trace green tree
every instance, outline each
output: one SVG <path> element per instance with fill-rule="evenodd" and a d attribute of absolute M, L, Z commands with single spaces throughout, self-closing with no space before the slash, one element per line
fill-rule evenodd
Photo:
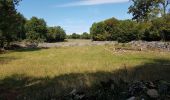
<path fill-rule="evenodd" d="M 170 14 L 167 14 L 164 20 L 165 25 L 164 26 L 163 28 L 162 26 L 163 30 L 162 28 L 163 38 L 164 36 L 163 40 L 168 41 L 170 41 Z"/>
<path fill-rule="evenodd" d="M 105 31 L 107 36 L 107 40 L 117 40 L 117 36 L 119 32 L 118 31 L 119 25 L 120 23 L 118 22 L 120 21 L 115 18 L 111 18 L 109 19 L 108 19 L 104 21 L 105 25 Z"/>
<path fill-rule="evenodd" d="M 107 34 L 105 30 L 105 23 L 104 22 L 100 22 L 98 23 L 94 23 L 90 29 L 90 33 L 92 34 L 92 40 L 97 41 L 103 41 L 107 40 Z"/>
<path fill-rule="evenodd" d="M 53 42 L 64 41 L 66 37 L 66 33 L 65 33 L 64 29 L 59 26 L 55 27 L 50 27 L 48 28 L 47 41 L 49 42 Z"/>
<path fill-rule="evenodd" d="M 154 16 L 158 15 L 159 11 L 157 11 L 159 7 L 159 5 L 158 0 L 132 0 L 133 4 L 129 7 L 129 9 L 128 13 L 131 13 L 133 17 L 132 19 L 137 21 L 138 22 L 148 21 L 151 19 L 149 18 L 153 18 L 153 14 Z"/>
<path fill-rule="evenodd" d="M 162 15 L 165 16 L 166 14 L 167 8 L 170 3 L 170 0 L 158 0 L 158 1 L 162 6 L 161 10 L 162 9 L 163 10 Z"/>
<path fill-rule="evenodd" d="M 16 31 L 18 30 L 18 25 L 20 26 L 21 23 L 19 22 L 21 22 L 20 17 L 21 17 L 19 13 L 18 14 L 15 8 L 15 4 L 16 5 L 18 4 L 20 0 L 0 0 L 0 29 L 1 33 L 0 38 L 0 47 L 3 48 L 6 46 L 8 47 L 13 40 L 16 39 L 17 35 Z"/>
<path fill-rule="evenodd" d="M 120 42 L 124 43 L 125 42 L 129 42 L 133 40 L 137 40 L 138 39 L 138 35 L 135 29 L 136 29 L 136 23 L 134 21 L 128 20 L 123 20 L 125 21 L 120 21 L 119 28 L 119 32 L 117 36 L 117 41 Z"/>
<path fill-rule="evenodd" d="M 15 33 L 17 34 L 17 40 L 22 40 L 26 38 L 26 33 L 25 29 L 26 19 L 22 14 L 18 13 L 17 14 L 16 18 L 17 17 L 16 27 L 17 25 Z"/>
<path fill-rule="evenodd" d="M 47 34 L 47 26 L 45 21 L 43 20 L 45 19 L 40 19 L 36 17 L 32 17 L 31 19 L 27 21 L 25 25 L 26 33 L 26 37 L 29 42 L 42 42 L 46 40 Z"/>
<path fill-rule="evenodd" d="M 74 32 L 71 36 L 72 39 L 80 39 L 80 35 L 75 33 Z"/>
<path fill-rule="evenodd" d="M 81 39 L 91 39 L 90 33 L 89 35 L 87 32 L 85 32 L 81 35 Z"/>

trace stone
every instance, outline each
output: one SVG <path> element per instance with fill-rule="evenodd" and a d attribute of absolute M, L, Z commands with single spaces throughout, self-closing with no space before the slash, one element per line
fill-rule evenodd
<path fill-rule="evenodd" d="M 77 91 L 78 90 L 74 89 L 70 92 L 71 95 L 75 95 Z"/>
<path fill-rule="evenodd" d="M 151 89 L 147 90 L 147 95 L 151 98 L 158 98 L 159 96 L 158 91 L 155 89 Z"/>
<path fill-rule="evenodd" d="M 137 98 L 133 96 L 134 97 L 130 97 L 129 99 L 126 100 L 135 100 Z"/>

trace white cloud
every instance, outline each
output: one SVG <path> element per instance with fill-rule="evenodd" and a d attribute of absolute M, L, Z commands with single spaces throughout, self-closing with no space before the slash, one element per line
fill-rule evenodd
<path fill-rule="evenodd" d="M 116 3 L 120 3 L 127 2 L 130 0 L 81 0 L 81 1 L 69 3 L 61 5 L 56 6 L 59 7 L 66 7 L 79 6 L 84 6 L 97 5 L 107 4 Z"/>

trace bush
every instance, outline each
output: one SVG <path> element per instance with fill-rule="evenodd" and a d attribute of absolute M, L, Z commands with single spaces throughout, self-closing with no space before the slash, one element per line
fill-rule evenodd
<path fill-rule="evenodd" d="M 80 39 L 82 37 L 78 34 L 74 33 L 68 37 L 71 39 Z"/>
<path fill-rule="evenodd" d="M 65 33 L 64 29 L 63 29 L 59 26 L 55 27 L 50 27 L 48 28 L 47 37 L 47 42 L 53 42 L 64 41 L 66 37 L 66 33 Z"/>
<path fill-rule="evenodd" d="M 39 19 L 36 17 L 32 17 L 31 19 L 27 21 L 25 26 L 26 32 L 26 36 L 27 40 L 32 42 L 36 41 L 41 42 L 46 40 L 47 33 L 47 29 L 46 22 L 45 23 L 44 19 Z"/>
<path fill-rule="evenodd" d="M 166 15 L 165 17 L 157 18 L 150 21 L 146 22 L 137 23 L 136 21 L 128 20 L 118 20 L 114 18 L 108 19 L 104 21 L 96 23 L 94 23 L 90 29 L 90 33 L 92 36 L 93 41 L 112 41 L 125 42 L 129 42 L 135 40 L 155 41 L 159 41 L 162 40 L 166 41 L 170 41 L 170 15 Z"/>
<path fill-rule="evenodd" d="M 80 35 L 81 39 L 91 39 L 91 35 L 86 32 L 84 32 L 81 36 Z"/>
<path fill-rule="evenodd" d="M 90 29 L 90 33 L 92 34 L 92 39 L 95 41 L 103 41 L 107 40 L 107 34 L 105 30 L 105 23 L 104 22 L 100 22 L 98 23 L 94 23 Z"/>

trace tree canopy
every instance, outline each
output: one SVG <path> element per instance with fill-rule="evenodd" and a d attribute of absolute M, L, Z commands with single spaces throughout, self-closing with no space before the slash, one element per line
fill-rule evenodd
<path fill-rule="evenodd" d="M 20 0 L 0 0 L 0 29 L 1 33 L 0 38 L 0 46 L 2 49 L 5 45 L 9 46 L 10 42 L 11 42 L 16 39 L 17 35 L 17 33 L 21 33 L 18 31 L 22 31 L 23 25 L 25 21 L 25 19 L 21 14 L 16 11 L 15 6 L 16 4 L 17 6 Z"/>
<path fill-rule="evenodd" d="M 55 27 L 50 27 L 48 28 L 47 37 L 47 41 L 50 42 L 64 41 L 65 37 L 66 39 L 66 34 L 64 30 L 64 29 L 59 26 Z"/>
<path fill-rule="evenodd" d="M 45 19 L 40 19 L 36 17 L 32 17 L 31 19 L 27 21 L 25 25 L 26 31 L 26 35 L 27 39 L 31 42 L 35 42 L 38 41 L 36 42 L 45 41 L 46 40 L 47 26 L 45 21 L 43 20 Z"/>

